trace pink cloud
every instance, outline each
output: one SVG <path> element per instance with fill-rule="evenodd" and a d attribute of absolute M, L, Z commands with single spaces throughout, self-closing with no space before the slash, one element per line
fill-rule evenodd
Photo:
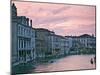
<path fill-rule="evenodd" d="M 95 34 L 95 15 L 96 17 L 95 12 L 95 6 L 89 6 L 75 5 L 59 4 L 42 3 L 29 2 L 26 2 L 12 1 L 14 2 L 16 6 L 18 11 L 18 15 L 21 16 L 19 15 L 24 16 L 26 16 L 33 20 L 33 27 L 36 28 L 46 28 L 52 30 L 53 30 L 58 34 L 65 35 L 69 34 L 70 35 L 77 35 L 85 33 L 93 34 L 91 33 Z"/>

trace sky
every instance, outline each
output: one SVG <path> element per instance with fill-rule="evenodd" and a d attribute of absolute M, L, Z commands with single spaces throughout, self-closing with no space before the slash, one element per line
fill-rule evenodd
<path fill-rule="evenodd" d="M 95 36 L 95 15 L 96 17 L 95 12 L 96 14 L 95 9 L 96 11 L 95 6 L 78 5 L 62 4 L 47 3 L 43 3 L 29 2 L 13 1 L 13 4 L 14 2 L 17 8 L 17 12 L 18 16 L 25 16 L 31 19 L 32 19 L 33 28 L 45 28 L 55 32 L 56 34 L 64 36 L 71 35 L 77 36 L 80 35 L 84 34 L 88 34 L 92 35 L 93 33 Z"/>

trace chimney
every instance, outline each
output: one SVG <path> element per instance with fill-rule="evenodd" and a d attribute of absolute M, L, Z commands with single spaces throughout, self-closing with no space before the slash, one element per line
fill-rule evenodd
<path fill-rule="evenodd" d="M 92 37 L 94 37 L 94 34 L 92 34 Z"/>
<path fill-rule="evenodd" d="M 29 27 L 29 18 L 26 19 L 27 22 L 26 22 Z"/>
<path fill-rule="evenodd" d="M 32 20 L 30 20 L 30 25 L 32 28 Z"/>

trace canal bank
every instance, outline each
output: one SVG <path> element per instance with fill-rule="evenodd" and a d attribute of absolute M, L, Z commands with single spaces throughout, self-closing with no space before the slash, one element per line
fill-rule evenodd
<path fill-rule="evenodd" d="M 91 69 L 95 69 L 95 64 L 91 64 L 90 61 L 90 59 L 94 57 L 96 55 L 69 55 L 71 56 L 60 57 L 54 58 L 50 58 L 46 60 L 42 60 L 41 62 L 35 62 L 31 61 L 30 63 L 22 64 L 16 66 L 12 68 L 13 75 L 16 73 L 17 74 L 25 74 L 32 73 L 45 72 L 60 71 L 68 71 L 72 70 L 70 71 L 75 70 L 80 70 Z"/>
<path fill-rule="evenodd" d="M 11 72 L 12 75 L 19 74 L 25 74 L 30 73 L 31 68 L 32 69 L 35 69 L 35 65 L 33 65 L 33 62 L 29 62 L 25 63 L 22 63 L 15 66 L 10 67 L 12 68 L 12 74 Z"/>
<path fill-rule="evenodd" d="M 52 57 L 40 58 L 36 58 L 38 59 L 30 62 L 18 64 L 18 65 L 10 67 L 12 68 L 12 75 L 19 74 L 24 74 L 31 73 L 31 70 L 35 70 L 35 67 L 36 69 L 39 65 L 46 64 L 55 63 L 53 62 L 59 59 L 66 57 L 64 56 L 55 56 L 57 57 L 53 56 Z"/>

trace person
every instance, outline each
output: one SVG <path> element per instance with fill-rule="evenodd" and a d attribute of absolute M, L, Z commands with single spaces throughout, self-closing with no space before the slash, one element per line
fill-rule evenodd
<path fill-rule="evenodd" d="M 90 61 L 91 63 L 92 64 L 93 64 L 93 60 L 92 57 Z"/>

